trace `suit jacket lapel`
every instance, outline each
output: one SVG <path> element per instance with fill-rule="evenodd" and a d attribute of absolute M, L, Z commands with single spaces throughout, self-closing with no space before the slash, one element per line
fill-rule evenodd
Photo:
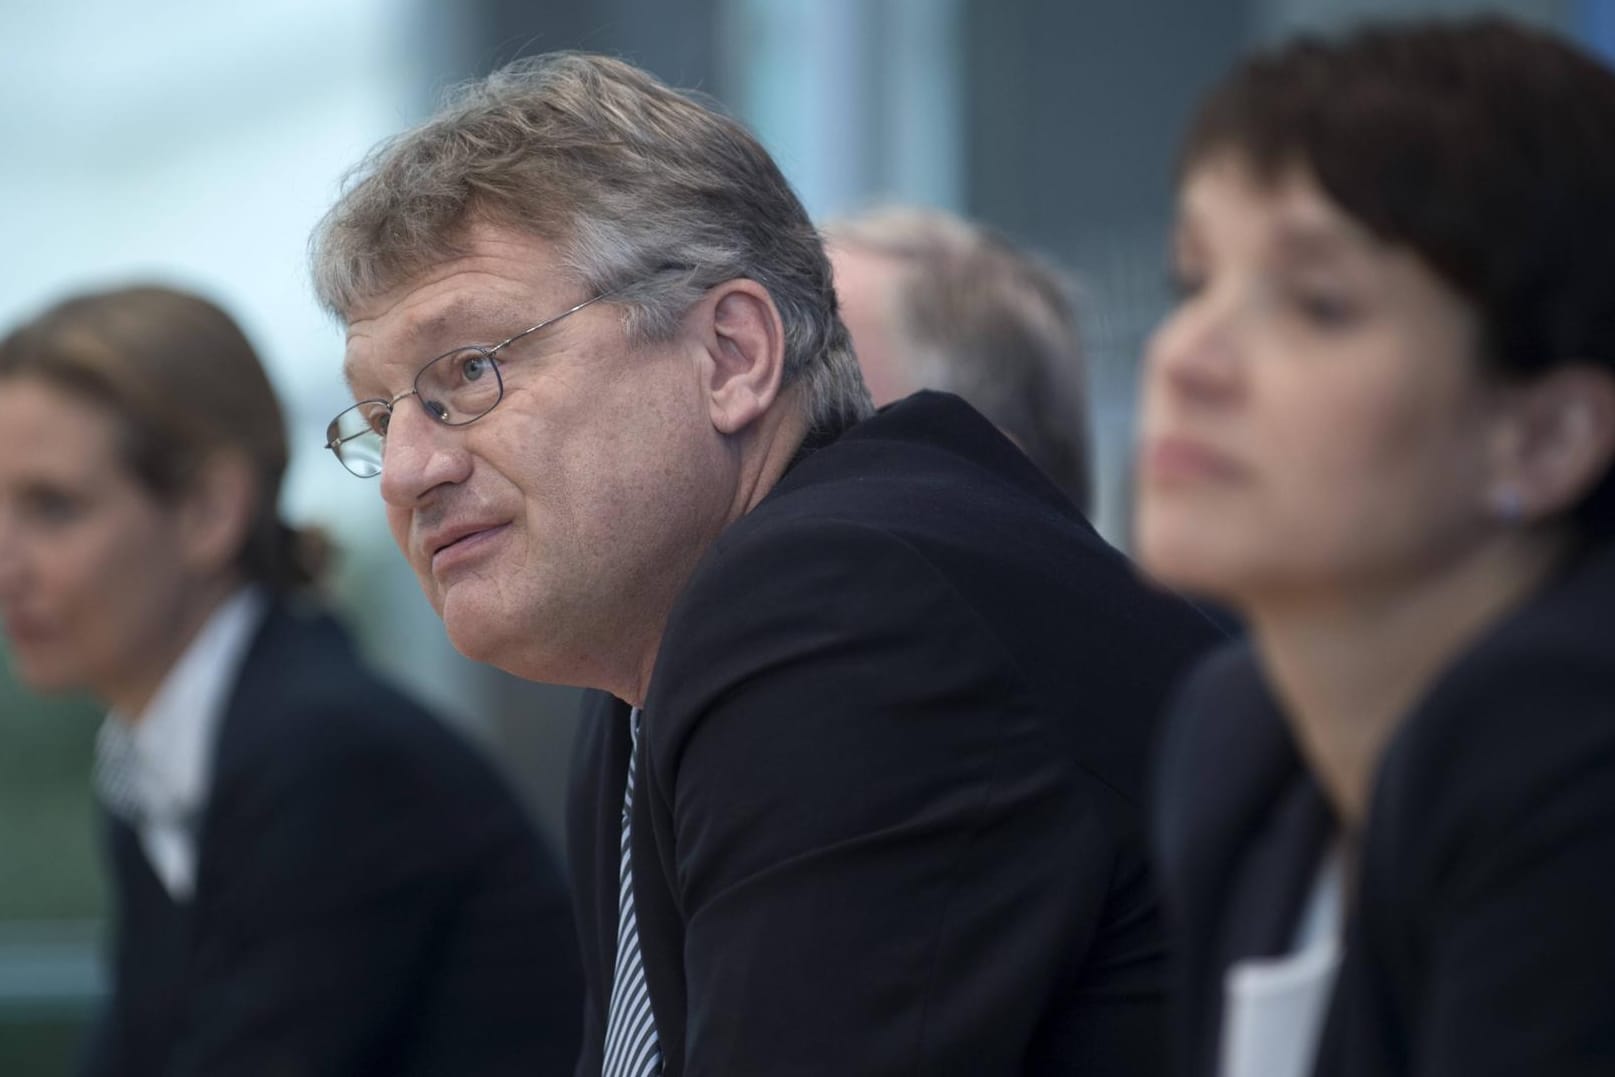
<path fill-rule="evenodd" d="M 1282 712 L 1267 691 L 1248 645 L 1242 643 L 1207 663 L 1206 675 L 1196 679 L 1210 689 L 1186 694 L 1174 718 L 1186 735 L 1173 747 L 1174 769 L 1162 775 L 1170 785 L 1162 790 L 1165 826 L 1160 844 L 1176 867 L 1177 913 L 1184 923 L 1180 1004 L 1194 1017 L 1194 1038 L 1186 1061 L 1196 1074 L 1215 1073 L 1223 1012 L 1223 979 L 1230 964 L 1245 958 L 1276 955 L 1288 949 L 1299 913 L 1332 825 L 1327 807 L 1302 765 Z"/>
<path fill-rule="evenodd" d="M 271 599 L 245 653 L 216 732 L 211 783 L 207 801 L 196 823 L 197 856 L 195 902 L 200 909 L 213 890 L 210 879 L 217 871 L 219 857 L 231 853 L 239 838 L 219 839 L 215 806 L 230 794 L 236 773 L 251 766 L 263 738 L 273 732 L 262 727 L 273 724 L 273 712 L 262 705 L 265 699 L 274 697 L 263 690 L 265 678 L 284 674 L 287 664 L 278 656 L 284 649 L 290 616 L 279 602 Z"/>
<path fill-rule="evenodd" d="M 1244 848 L 1229 879 L 1228 899 L 1221 935 L 1223 968 L 1244 958 L 1277 956 L 1289 952 L 1300 916 L 1333 829 L 1332 816 L 1316 785 L 1305 774 L 1297 772 L 1273 803 L 1270 811 Z"/>

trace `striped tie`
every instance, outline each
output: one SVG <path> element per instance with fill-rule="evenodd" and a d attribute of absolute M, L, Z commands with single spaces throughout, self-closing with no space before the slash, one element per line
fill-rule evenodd
<path fill-rule="evenodd" d="M 630 847 L 632 803 L 639 742 L 641 712 L 635 707 L 630 716 L 632 744 L 624 798 L 621 839 L 619 918 L 616 961 L 608 1013 L 602 1071 L 602 1077 L 653 1077 L 661 1072 L 661 1055 L 642 962 L 634 900 Z"/>

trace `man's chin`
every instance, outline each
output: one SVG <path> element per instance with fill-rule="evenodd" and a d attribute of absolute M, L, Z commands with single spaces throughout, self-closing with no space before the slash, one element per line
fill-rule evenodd
<path fill-rule="evenodd" d="M 449 641 L 460 654 L 475 661 L 494 665 L 495 642 L 491 637 L 489 619 L 456 609 L 453 603 L 446 603 L 440 611 Z"/>
<path fill-rule="evenodd" d="M 523 606 L 517 614 L 511 612 L 508 593 L 478 587 L 475 580 L 462 580 L 433 597 L 451 644 L 462 656 L 524 679 L 554 684 L 575 684 L 580 673 L 576 663 L 576 653 L 555 645 L 567 642 L 567 637 L 550 637 L 536 626 L 570 623 L 553 605 L 534 610 Z"/>

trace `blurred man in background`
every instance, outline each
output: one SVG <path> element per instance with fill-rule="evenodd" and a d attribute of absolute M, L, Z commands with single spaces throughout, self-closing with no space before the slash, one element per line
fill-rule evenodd
<path fill-rule="evenodd" d="M 1086 366 L 1077 327 L 1070 282 L 1056 267 L 993 232 L 942 210 L 889 206 L 831 221 L 825 230 L 841 312 L 876 405 L 883 405 L 925 387 L 959 394 L 1010 437 L 1085 515 L 1091 510 L 1091 474 Z"/>

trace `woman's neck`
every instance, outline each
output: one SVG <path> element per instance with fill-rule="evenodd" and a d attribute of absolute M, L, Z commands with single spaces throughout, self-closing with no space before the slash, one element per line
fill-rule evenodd
<path fill-rule="evenodd" d="M 1570 549 L 1567 537 L 1518 531 L 1468 551 L 1431 572 L 1378 587 L 1345 587 L 1327 594 L 1251 603 L 1247 611 L 1255 645 L 1304 755 L 1348 831 L 1359 830 L 1366 816 L 1373 783 L 1384 749 L 1406 716 L 1458 655 L 1490 626 L 1541 587 Z"/>
<path fill-rule="evenodd" d="M 138 661 L 113 683 L 98 686 L 94 693 L 125 721 L 138 725 L 169 673 L 214 614 L 244 583 L 237 574 L 212 580 L 193 591 L 177 598 L 169 616 L 171 631 L 148 641 Z"/>

